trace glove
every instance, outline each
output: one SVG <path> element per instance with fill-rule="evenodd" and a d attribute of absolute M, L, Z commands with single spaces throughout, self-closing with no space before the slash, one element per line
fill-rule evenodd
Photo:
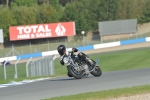
<path fill-rule="evenodd" d="M 65 65 L 64 64 L 63 60 L 60 61 L 61 65 Z"/>

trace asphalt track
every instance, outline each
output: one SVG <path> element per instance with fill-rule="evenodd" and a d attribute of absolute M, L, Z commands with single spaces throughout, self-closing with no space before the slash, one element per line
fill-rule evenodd
<path fill-rule="evenodd" d="M 77 79 L 66 77 L 61 77 L 53 78 L 41 81 L 25 84 L 21 85 L 13 86 L 2 88 L 0 88 L 0 100 L 40 100 L 45 98 L 49 98 L 59 96 L 69 95 L 82 93 L 96 91 L 106 90 L 119 88 L 136 86 L 150 84 L 150 68 L 145 68 L 143 69 L 132 70 L 124 71 L 116 71 L 103 73 L 101 77 L 94 77 L 90 75 L 89 77 L 77 80 Z"/>

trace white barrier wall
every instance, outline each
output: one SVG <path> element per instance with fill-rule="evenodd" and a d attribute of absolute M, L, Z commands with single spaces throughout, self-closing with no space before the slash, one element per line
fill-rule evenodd
<path fill-rule="evenodd" d="M 147 37 L 146 40 L 146 42 L 150 41 L 150 37 Z"/>
<path fill-rule="evenodd" d="M 120 46 L 120 42 L 118 41 L 119 42 L 114 42 L 101 44 L 94 45 L 94 49 L 106 48 L 109 47 Z"/>
<path fill-rule="evenodd" d="M 91 50 L 105 48 L 119 46 L 132 44 L 139 43 L 148 42 L 150 41 L 150 37 L 145 37 L 147 38 L 140 38 L 131 40 L 127 40 L 115 42 L 108 43 L 98 44 L 88 46 L 78 47 L 77 47 L 79 51 Z M 0 62 L 3 62 L 5 60 L 11 61 L 21 59 L 28 59 L 32 57 L 33 58 L 45 56 L 58 54 L 57 50 L 52 50 L 54 51 L 39 52 L 41 53 L 28 54 L 16 56 L 8 57 L 0 58 Z M 67 48 L 67 50 L 71 50 L 71 48 Z"/>
<path fill-rule="evenodd" d="M 7 61 L 12 61 L 17 60 L 17 56 L 11 56 L 13 57 L 8 57 L 0 58 L 0 62 L 3 62 L 4 60 Z"/>

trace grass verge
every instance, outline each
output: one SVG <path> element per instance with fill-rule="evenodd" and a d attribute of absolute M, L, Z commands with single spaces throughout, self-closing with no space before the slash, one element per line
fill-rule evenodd
<path fill-rule="evenodd" d="M 128 88 L 123 88 L 111 90 L 100 91 L 96 92 L 91 92 L 80 94 L 67 96 L 55 97 L 56 98 L 42 99 L 45 100 L 101 100 L 110 98 L 114 98 L 126 96 L 126 97 L 129 96 L 139 94 L 150 93 L 150 85 L 145 85 L 143 86 L 139 86 Z"/>
<path fill-rule="evenodd" d="M 123 70 L 127 70 L 143 68 L 150 68 L 150 49 L 148 48 L 144 48 L 146 49 L 138 49 L 126 51 L 119 51 L 107 53 L 100 53 L 92 54 L 88 55 L 94 60 L 97 58 L 100 58 L 99 66 L 100 66 L 103 72 L 114 71 Z M 6 69 L 7 76 L 7 80 L 4 79 L 4 69 L 1 65 L 0 68 L 0 84 L 3 83 L 10 82 L 10 80 L 16 80 L 16 81 L 24 79 L 33 79 L 38 77 L 31 78 L 27 78 L 26 75 L 25 63 L 22 63 L 17 65 L 18 67 L 18 79 L 14 79 L 15 69 L 15 65 L 7 66 Z M 59 59 L 57 59 L 54 61 L 55 69 L 55 76 L 61 76 L 66 75 L 67 71 L 66 66 L 64 66 L 60 65 L 60 63 Z M 50 76 L 44 76 L 47 77 L 52 77 Z"/>

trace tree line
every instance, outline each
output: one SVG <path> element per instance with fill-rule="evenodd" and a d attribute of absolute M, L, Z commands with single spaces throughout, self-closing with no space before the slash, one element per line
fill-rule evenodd
<path fill-rule="evenodd" d="M 36 24 L 51 23 L 58 22 L 75 21 L 77 35 L 81 35 L 81 31 L 85 29 L 86 33 L 89 31 L 96 31 L 98 28 L 98 22 L 103 21 L 120 20 L 127 19 L 131 19 L 135 18 L 138 19 L 138 23 L 145 23 L 150 21 L 150 0 L 0 0 L 0 29 L 4 29 L 4 34 L 5 40 L 9 40 L 9 26 L 21 25 Z"/>

